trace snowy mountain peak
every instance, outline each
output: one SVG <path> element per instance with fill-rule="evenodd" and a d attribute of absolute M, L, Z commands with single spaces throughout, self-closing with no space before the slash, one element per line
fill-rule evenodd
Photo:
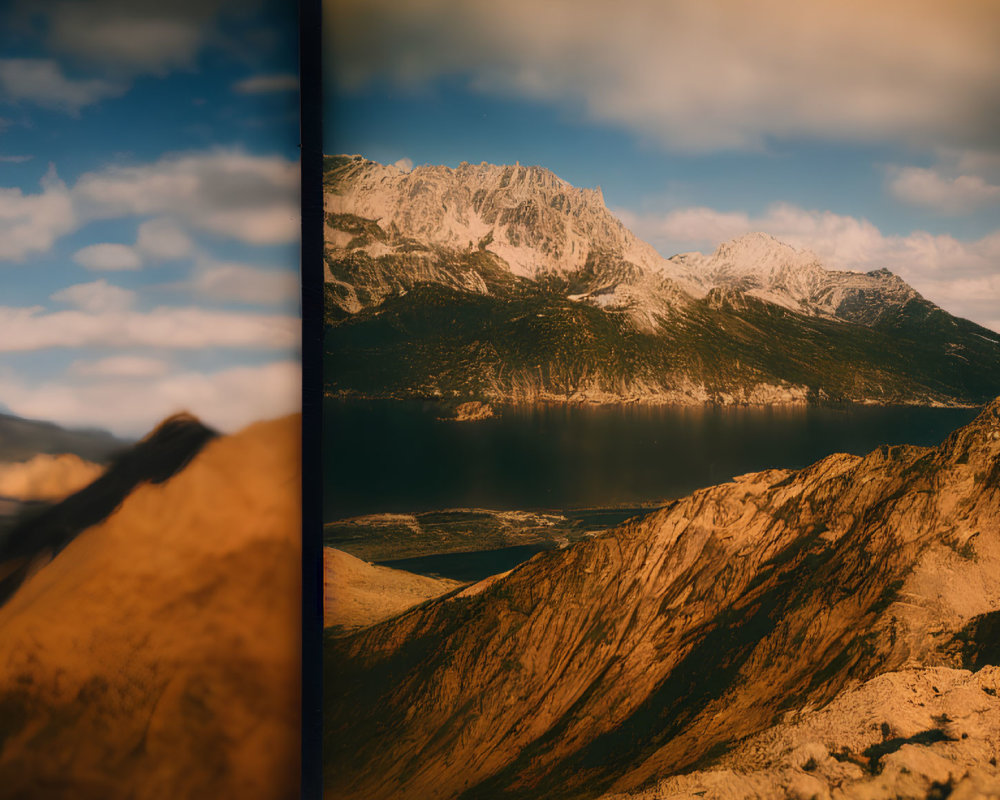
<path fill-rule="evenodd" d="M 887 310 L 919 296 L 908 284 L 885 268 L 866 273 L 826 269 L 814 251 L 794 247 L 766 233 L 754 231 L 722 244 L 709 256 L 697 252 L 680 254 L 671 258 L 671 262 L 692 272 L 706 289 L 719 288 L 740 291 L 794 311 L 810 315 L 870 322 L 878 318 Z"/>
<path fill-rule="evenodd" d="M 798 249 L 777 239 L 769 234 L 761 232 L 752 232 L 719 245 L 712 257 L 720 266 L 724 265 L 733 271 L 745 273 L 760 274 L 783 268 L 811 268 L 819 265 L 819 259 L 811 250 Z"/>
<path fill-rule="evenodd" d="M 593 252 L 612 254 L 646 271 L 659 272 L 666 260 L 649 245 L 637 238 L 606 208 L 601 189 L 578 189 L 540 166 L 477 164 L 463 162 L 457 167 L 423 165 L 406 172 L 394 166 L 385 166 L 357 156 L 328 157 L 325 172 L 325 207 L 328 214 L 348 214 L 378 222 L 383 229 L 434 246 L 463 250 L 480 247 L 502 258 L 515 275 L 533 278 L 548 272 L 571 273 L 584 267 Z M 337 233 L 328 230 L 328 240 L 337 245 Z"/>
<path fill-rule="evenodd" d="M 407 170 L 355 156 L 326 157 L 324 175 L 328 267 L 348 252 L 371 261 L 366 300 L 358 295 L 347 272 L 341 279 L 330 273 L 327 281 L 339 281 L 344 294 L 343 307 L 351 313 L 393 292 L 421 281 L 442 282 L 470 291 L 487 292 L 486 282 L 474 269 L 457 272 L 446 263 L 463 263 L 470 258 L 494 258 L 515 276 L 531 279 L 560 274 L 573 285 L 569 299 L 629 311 L 640 327 L 649 328 L 670 309 L 706 297 L 712 289 L 741 292 L 803 314 L 861 321 L 870 324 L 889 309 L 918 296 L 910 286 L 885 269 L 867 273 L 827 270 L 814 252 L 787 244 L 764 232 L 751 232 L 719 245 L 711 255 L 691 252 L 667 259 L 627 229 L 606 207 L 601 189 L 576 188 L 544 167 L 461 162 L 457 167 L 423 165 Z"/>

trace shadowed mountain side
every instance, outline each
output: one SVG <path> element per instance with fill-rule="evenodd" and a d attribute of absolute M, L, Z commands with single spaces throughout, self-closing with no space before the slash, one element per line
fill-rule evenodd
<path fill-rule="evenodd" d="M 738 740 L 774 725 L 787 710 L 827 703 L 848 685 L 906 665 L 960 665 L 953 638 L 971 620 L 1000 607 L 1000 404 L 999 399 L 937 448 L 884 447 L 864 457 L 834 455 L 798 472 L 769 470 L 701 491 L 589 541 L 540 554 L 477 594 L 444 598 L 343 639 L 327 640 L 325 701 L 328 792 L 336 798 L 585 798 L 628 789 L 708 763 Z"/>
<path fill-rule="evenodd" d="M 7 571 L 0 580 L 0 603 L 7 599 L 17 588 L 30 570 L 36 558 L 55 555 L 83 530 L 102 521 L 115 510 L 132 490 L 142 482 L 163 483 L 186 465 L 216 433 L 191 415 L 179 414 L 165 420 L 144 439 L 118 455 L 107 469 L 90 484 L 58 503 L 41 509 L 27 507 L 0 540 L 0 562 Z"/>
<path fill-rule="evenodd" d="M 458 581 L 428 577 L 382 566 L 373 565 L 331 547 L 324 547 L 324 627 L 336 632 L 344 632 L 387 619 L 427 600 L 447 593 L 465 585 Z"/>
<path fill-rule="evenodd" d="M 49 563 L 27 579 L 0 611 L 0 785 L 3 796 L 87 799 L 211 797 L 269 800 L 298 797 L 301 565 L 299 417 L 252 425 L 239 433 L 210 441 L 191 459 L 190 441 L 206 438 L 185 420 L 169 459 L 156 459 L 114 512 L 70 541 Z"/>
<path fill-rule="evenodd" d="M 804 315 L 733 290 L 715 290 L 660 319 L 655 330 L 637 330 L 624 313 L 576 302 L 539 284 L 498 295 L 482 295 L 431 284 L 422 284 L 327 327 L 325 335 L 326 391 L 330 396 L 353 397 L 473 399 L 494 402 L 553 402 L 754 405 L 818 402 L 874 402 L 882 404 L 979 405 L 994 397 L 1000 387 L 1000 345 L 986 329 L 952 317 L 918 298 L 890 311 L 874 327 Z"/>

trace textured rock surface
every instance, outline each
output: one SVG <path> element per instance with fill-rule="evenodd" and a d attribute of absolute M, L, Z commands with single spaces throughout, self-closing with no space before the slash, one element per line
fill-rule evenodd
<path fill-rule="evenodd" d="M 436 601 L 327 646 L 327 785 L 334 796 L 348 798 L 596 797 L 606 792 L 631 792 L 668 776 L 704 770 L 741 741 L 779 726 L 788 714 L 821 708 L 843 692 L 885 673 L 929 667 L 959 668 L 973 660 L 990 658 L 991 615 L 1000 610 L 1000 399 L 937 448 L 891 447 L 860 457 L 835 454 L 799 472 L 773 470 L 744 476 L 671 503 L 662 510 L 564 550 L 543 553 L 480 590 Z M 903 717 L 887 722 L 909 736 Z M 861 748 L 868 731 L 843 744 Z"/>
<path fill-rule="evenodd" d="M 788 720 L 740 743 L 708 769 L 670 778 L 650 787 L 626 793 L 605 795 L 601 800 L 661 800 L 700 797 L 710 800 L 809 798 L 836 798 L 851 799 L 952 797 L 985 799 L 1000 797 L 1000 697 L 1000 668 L 988 666 L 975 673 L 942 667 L 904 670 L 885 674 L 842 692 L 824 709 L 790 712 Z"/>
<path fill-rule="evenodd" d="M 1000 392 L 1000 335 L 946 313 L 886 270 L 863 273 L 826 270 L 814 256 L 757 233 L 721 245 L 713 255 L 690 253 L 667 259 L 632 234 L 605 207 L 599 190 L 576 189 L 541 167 L 478 165 L 422 166 L 406 172 L 352 155 L 326 158 L 325 183 L 326 228 L 327 392 L 336 396 L 446 398 L 450 401 L 699 404 L 777 404 L 825 401 L 977 405 Z"/>

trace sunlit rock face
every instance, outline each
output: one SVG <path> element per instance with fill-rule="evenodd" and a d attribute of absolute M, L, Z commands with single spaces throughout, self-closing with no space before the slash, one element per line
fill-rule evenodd
<path fill-rule="evenodd" d="M 944 312 L 886 269 L 858 272 L 827 269 L 814 254 L 759 232 L 721 244 L 713 254 L 685 253 L 667 259 L 628 230 L 606 207 L 599 189 L 577 189 L 540 166 L 507 165 L 419 166 L 408 172 L 355 156 L 328 156 L 324 169 L 327 392 L 333 396 L 440 398 L 453 402 L 549 402 L 762 405 L 845 402 L 979 405 L 1000 393 L 1000 336 Z"/>
<path fill-rule="evenodd" d="M 925 668 L 948 668 L 946 687 L 972 685 L 968 674 L 953 671 L 995 666 L 992 617 L 1000 611 L 1000 404 L 999 399 L 937 448 L 884 447 L 864 457 L 834 454 L 801 471 L 769 470 L 701 491 L 588 541 L 538 555 L 510 573 L 474 590 L 443 598 L 327 645 L 326 709 L 327 784 L 333 796 L 347 798 L 580 798 L 637 791 L 651 782 L 708 769 L 750 735 L 795 735 L 775 727 L 834 701 L 849 709 L 847 691 L 887 673 L 900 673 L 900 693 Z M 868 770 L 874 742 L 915 736 L 926 720 L 897 709 L 885 734 L 851 728 L 844 720 L 815 759 L 828 767 L 830 747 L 845 746 Z M 988 771 L 995 703 L 984 689 L 980 721 L 961 729 L 944 726 L 947 737 L 976 737 L 976 764 Z M 972 683 L 994 687 L 986 672 Z"/>

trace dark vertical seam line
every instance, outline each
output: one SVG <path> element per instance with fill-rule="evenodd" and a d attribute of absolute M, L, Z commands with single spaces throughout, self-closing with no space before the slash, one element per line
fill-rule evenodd
<path fill-rule="evenodd" d="M 322 207 L 322 74 L 321 70 L 322 26 L 321 0 L 299 0 L 300 140 L 301 176 L 301 228 L 302 398 L 302 664 L 302 734 L 300 795 L 304 798 L 319 798 L 322 793 L 322 590 L 322 381 L 323 289 L 322 254 L 323 250 Z"/>

